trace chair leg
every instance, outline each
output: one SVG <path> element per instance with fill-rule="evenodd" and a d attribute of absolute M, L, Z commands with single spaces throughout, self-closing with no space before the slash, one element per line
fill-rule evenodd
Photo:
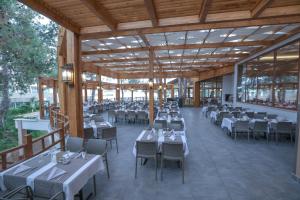
<path fill-rule="evenodd" d="M 250 140 L 250 132 L 248 130 L 248 143 Z"/>
<path fill-rule="evenodd" d="M 292 144 L 293 142 L 293 137 L 292 133 L 290 133 L 290 138 Z"/>
<path fill-rule="evenodd" d="M 184 160 L 181 161 L 182 169 L 182 182 L 184 185 Z"/>
<path fill-rule="evenodd" d="M 116 142 L 117 154 L 118 152 L 118 142 L 116 137 Z"/>
<path fill-rule="evenodd" d="M 112 150 L 112 140 L 110 140 L 110 145 Z"/>
<path fill-rule="evenodd" d="M 135 167 L 135 180 L 137 177 L 137 166 L 138 158 L 136 156 Z"/>
<path fill-rule="evenodd" d="M 155 166 L 156 170 L 155 175 L 155 179 L 157 182 L 157 166 L 158 168 L 157 163 L 158 163 L 157 160 L 157 156 L 155 159 Z"/>
<path fill-rule="evenodd" d="M 163 158 L 161 158 L 161 172 L 160 177 L 161 175 L 161 181 L 163 181 Z"/>
<path fill-rule="evenodd" d="M 276 144 L 278 144 L 278 133 L 276 131 L 275 135 L 276 139 Z"/>
<path fill-rule="evenodd" d="M 108 179 L 110 179 L 109 169 L 108 164 L 107 154 L 105 157 L 106 166 L 107 174 Z"/>
<path fill-rule="evenodd" d="M 94 192 L 94 196 L 98 195 L 96 193 L 96 176 L 94 174 L 93 179 Z"/>

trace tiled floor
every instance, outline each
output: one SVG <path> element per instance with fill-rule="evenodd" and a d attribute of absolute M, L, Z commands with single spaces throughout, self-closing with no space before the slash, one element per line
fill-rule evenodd
<path fill-rule="evenodd" d="M 190 153 L 186 160 L 186 184 L 181 184 L 181 172 L 177 165 L 170 163 L 164 172 L 164 181 L 155 181 L 155 173 L 154 162 L 150 161 L 144 166 L 138 165 L 138 178 L 134 180 L 134 173 L 135 159 L 132 153 L 133 143 L 143 128 L 143 125 L 118 125 L 119 154 L 116 153 L 115 147 L 109 151 L 109 164 L 111 175 L 111 180 L 106 179 L 106 174 L 101 174 L 97 176 L 97 195 L 94 199 L 125 200 L 147 200 L 160 199 L 201 200 L 199 199 L 210 200 L 296 200 L 300 200 L 300 184 L 295 182 L 291 176 L 293 166 L 294 152 L 293 145 L 287 142 L 281 143 L 277 145 L 273 142 L 268 144 L 263 140 L 253 141 L 249 142 L 245 139 L 240 139 L 236 142 L 229 137 L 218 127 L 210 123 L 209 120 L 202 116 L 200 109 L 192 108 L 181 109 L 186 120 L 188 142 L 190 150 Z"/>

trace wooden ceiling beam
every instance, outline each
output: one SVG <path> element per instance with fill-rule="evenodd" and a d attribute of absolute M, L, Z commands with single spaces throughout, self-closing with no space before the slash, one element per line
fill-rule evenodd
<path fill-rule="evenodd" d="M 81 31 L 81 39 L 94 39 L 107 38 L 112 36 L 113 33 L 116 36 L 127 36 L 138 35 L 139 33 L 146 34 L 169 32 L 189 31 L 198 30 L 216 29 L 225 28 L 236 28 L 254 26 L 272 25 L 285 24 L 296 23 L 300 23 L 300 14 L 295 14 L 288 16 L 276 16 L 260 18 L 254 18 L 224 21 L 220 22 L 214 22 L 198 23 L 200 22 L 194 23 L 189 23 L 187 22 L 183 24 L 164 26 L 155 27 L 147 28 L 148 27 L 135 29 L 121 30 L 115 31 L 114 33 L 110 32 L 103 32 L 103 29 L 100 27 L 95 27 L 83 28 Z M 221 17 L 227 14 L 225 13 L 221 13 Z"/>
<path fill-rule="evenodd" d="M 105 8 L 98 3 L 97 2 L 96 0 L 81 0 L 82 3 L 95 15 L 106 25 L 113 31 L 116 31 L 118 23 L 106 10 Z"/>
<path fill-rule="evenodd" d="M 268 5 L 270 5 L 273 0 L 259 0 L 254 8 L 251 12 L 251 16 L 254 18 L 259 17 L 260 14 L 266 9 Z"/>
<path fill-rule="evenodd" d="M 79 34 L 80 32 L 80 26 L 67 17 L 62 13 L 56 9 L 50 6 L 46 3 L 44 1 L 36 0 L 17 0 L 20 2 L 34 10 L 56 22 L 67 29 L 68 29 L 73 32 Z"/>
<path fill-rule="evenodd" d="M 200 72 L 198 81 L 206 80 L 212 78 L 220 76 L 224 76 L 224 75 L 233 73 L 234 71 L 234 66 L 227 66 L 225 67 L 219 68 L 217 69 L 209 70 L 201 72 Z"/>
<path fill-rule="evenodd" d="M 175 56 L 168 57 L 157 57 L 159 61 L 160 60 L 169 60 L 170 58 L 173 59 L 192 59 L 197 58 L 195 59 L 210 58 L 245 58 L 243 57 L 250 55 L 248 54 L 242 54 L 244 53 L 235 54 L 229 53 L 231 54 L 211 54 L 205 55 L 207 54 L 201 55 L 199 55 L 195 57 L 194 55 Z M 137 58 L 119 59 L 108 59 L 110 60 L 104 59 L 100 59 L 95 61 L 91 61 L 91 63 L 107 63 L 118 62 L 122 62 L 141 61 L 146 61 L 150 60 L 146 57 L 144 58 Z"/>
<path fill-rule="evenodd" d="M 272 41 L 248 41 L 246 42 L 231 42 L 211 43 L 198 44 L 178 45 L 158 46 L 152 46 L 153 50 L 166 50 L 185 49 L 189 49 L 210 48 L 230 47 L 245 46 L 267 46 L 272 45 Z M 137 47 L 139 48 L 121 49 L 105 50 L 85 51 L 82 52 L 82 55 L 87 55 L 104 54 L 123 53 L 130 52 L 143 51 L 147 51 L 150 49 L 147 47 Z"/>
<path fill-rule="evenodd" d="M 146 7 L 149 17 L 152 23 L 152 25 L 153 27 L 157 27 L 158 25 L 158 20 L 156 11 L 155 6 L 153 0 L 144 0 L 144 3 Z"/>
<path fill-rule="evenodd" d="M 209 7 L 212 1 L 213 0 L 202 0 L 202 3 L 199 15 L 199 19 L 200 23 L 204 23 L 206 19 L 206 15 L 207 17 Z"/>
<path fill-rule="evenodd" d="M 234 64 L 234 62 L 205 62 L 205 61 L 203 62 L 186 63 L 182 63 L 183 66 L 200 65 L 223 65 Z M 108 69 L 121 68 L 126 68 L 139 67 L 143 67 L 148 68 L 149 66 L 149 64 L 130 64 L 132 65 L 128 65 L 112 66 L 99 66 L 99 67 Z M 167 63 L 160 63 L 159 65 L 157 64 L 153 65 L 156 66 L 170 66 L 171 64 Z M 179 66 L 182 64 L 180 63 L 173 63 L 172 62 L 172 66 Z"/>

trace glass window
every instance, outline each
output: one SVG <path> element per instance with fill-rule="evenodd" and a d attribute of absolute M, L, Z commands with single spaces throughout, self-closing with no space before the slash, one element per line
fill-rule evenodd
<path fill-rule="evenodd" d="M 298 71 L 299 53 L 299 41 L 290 44 L 269 53 L 249 61 L 239 66 L 238 69 L 237 96 L 237 101 L 242 102 L 251 103 L 282 108 L 289 109 L 296 109 L 298 88 L 298 77 L 299 69 Z"/>

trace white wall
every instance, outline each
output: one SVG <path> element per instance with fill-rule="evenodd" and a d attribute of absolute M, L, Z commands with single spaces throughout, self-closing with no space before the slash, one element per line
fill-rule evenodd
<path fill-rule="evenodd" d="M 227 104 L 230 102 L 225 102 L 225 94 L 229 94 L 233 95 L 234 91 L 234 77 L 232 73 L 231 75 L 229 75 L 223 76 L 222 87 L 222 104 L 228 103 Z"/>

